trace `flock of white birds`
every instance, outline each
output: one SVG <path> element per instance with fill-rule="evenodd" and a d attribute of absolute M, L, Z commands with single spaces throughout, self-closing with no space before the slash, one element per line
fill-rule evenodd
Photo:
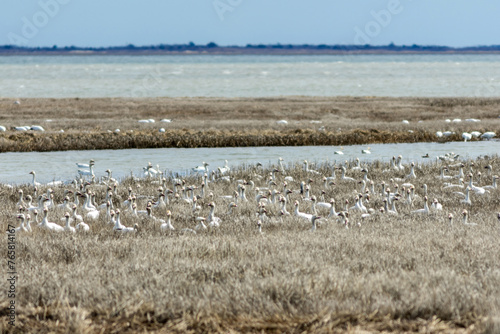
<path fill-rule="evenodd" d="M 302 161 L 304 180 L 296 180 L 290 176 L 282 158 L 267 171 L 258 162 L 248 174 L 248 179 L 237 179 L 227 160 L 225 165 L 211 170 L 206 162 L 192 169 L 192 174 L 199 184 L 187 185 L 185 180 L 173 177 L 165 178 L 163 172 L 149 163 L 143 169 L 143 178 L 131 177 L 137 184 L 154 185 L 158 195 L 142 195 L 135 192 L 130 186 L 125 190 L 118 180 L 114 179 L 110 169 L 106 170 L 106 176 L 97 179 L 94 173 L 95 160 L 90 160 L 88 164 L 77 163 L 79 177 L 70 182 L 52 182 L 43 186 L 36 181 L 36 173 L 31 171 L 32 181 L 29 186 L 30 194 L 24 194 L 23 189 L 18 189 L 19 199 L 16 205 L 16 214 L 21 222 L 15 233 L 29 233 L 36 229 L 67 233 L 89 232 L 92 224 L 106 224 L 117 233 L 134 233 L 147 223 L 163 232 L 176 231 L 174 217 L 189 216 L 194 228 L 182 228 L 178 232 L 195 234 L 207 229 L 217 228 L 222 224 L 229 224 L 238 212 L 239 206 L 250 206 L 256 217 L 247 216 L 256 223 L 259 233 L 267 223 L 278 222 L 283 223 L 293 217 L 310 225 L 310 230 L 315 231 L 319 222 L 337 222 L 346 228 L 361 226 L 372 217 L 384 215 L 399 215 L 398 206 L 403 207 L 404 214 L 412 216 L 443 213 L 453 225 L 453 213 L 444 213 L 443 205 L 435 198 L 428 198 L 428 187 L 417 176 L 415 163 L 404 166 L 401 155 L 392 158 L 387 167 L 382 173 L 404 175 L 375 183 L 369 176 L 368 165 L 363 166 L 358 157 L 352 164 L 346 161 L 343 165 L 327 167 L 328 172 L 313 169 L 307 160 Z M 443 161 L 439 175 L 434 176 L 442 190 L 457 198 L 463 208 L 461 212 L 461 223 L 470 226 L 478 224 L 470 221 L 468 210 L 472 205 L 474 197 L 480 196 L 489 200 L 498 197 L 497 177 L 491 165 L 484 166 L 488 175 L 482 178 L 474 163 L 459 162 L 457 155 L 451 153 L 439 158 Z M 325 198 L 325 194 L 331 194 L 333 188 L 341 184 L 348 185 L 349 192 L 343 194 L 345 200 L 337 210 L 334 198 Z M 53 188 L 62 193 L 63 203 L 55 203 Z M 213 195 L 217 187 L 232 191 L 227 195 Z M 222 205 L 225 209 L 222 219 L 216 215 L 216 208 Z M 370 207 L 373 198 L 384 204 L 379 207 Z M 134 226 L 126 226 L 121 220 L 124 216 Z M 103 198 L 96 199 L 98 190 L 102 190 Z M 451 168 L 458 170 L 456 175 L 448 174 Z M 41 195 L 37 192 L 43 187 L 47 189 Z M 414 207 L 416 202 L 424 204 L 419 208 Z M 307 206 L 308 212 L 300 210 Z M 490 179 L 489 184 L 484 184 L 486 179 Z M 500 212 L 496 218 L 500 221 Z"/>

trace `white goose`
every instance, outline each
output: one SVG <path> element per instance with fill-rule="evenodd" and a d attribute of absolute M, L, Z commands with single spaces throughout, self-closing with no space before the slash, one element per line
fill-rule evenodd
<path fill-rule="evenodd" d="M 406 178 L 412 179 L 416 179 L 417 178 L 415 172 L 414 167 L 415 169 L 415 164 L 413 161 L 410 166 L 411 166 L 410 173 Z"/>
<path fill-rule="evenodd" d="M 77 171 L 80 176 L 86 176 L 95 177 L 94 170 L 93 172 L 94 163 L 90 163 L 92 164 L 89 164 L 89 168 L 88 170 L 84 169 L 78 169 L 78 171 Z"/>
<path fill-rule="evenodd" d="M 402 157 L 400 154 L 397 159 L 397 166 L 399 170 L 403 172 L 405 169 L 405 168 L 402 163 Z"/>
<path fill-rule="evenodd" d="M 225 165 L 223 167 L 219 167 L 217 168 L 219 172 L 220 175 L 225 175 L 229 173 L 230 172 L 230 168 L 228 164 L 228 160 L 225 160 Z"/>
<path fill-rule="evenodd" d="M 313 215 L 311 219 L 312 226 L 311 231 L 314 232 L 316 230 L 317 226 L 317 220 L 321 219 L 321 216 L 319 216 Z"/>
<path fill-rule="evenodd" d="M 42 221 L 39 226 L 44 229 L 54 232 L 63 232 L 64 230 L 65 229 L 61 226 L 55 223 L 51 222 L 48 221 L 48 210 L 49 209 L 45 208 L 43 210 L 43 217 Z"/>
<path fill-rule="evenodd" d="M 226 214 L 227 215 L 231 215 L 233 211 L 233 208 L 237 207 L 237 204 L 233 202 L 231 202 L 231 204 L 230 202 L 228 206 L 228 210 Z"/>
<path fill-rule="evenodd" d="M 306 213 L 302 212 L 299 211 L 299 202 L 297 201 L 295 201 L 294 206 L 295 206 L 295 210 L 294 212 L 296 216 L 303 219 L 308 219 L 306 220 L 312 221 L 312 219 L 313 215 L 311 214 Z"/>
<path fill-rule="evenodd" d="M 351 177 L 347 177 L 345 176 L 346 170 L 347 169 L 343 166 L 337 168 L 340 169 L 342 171 L 341 178 L 340 178 L 342 181 L 355 182 L 355 179 Z"/>
<path fill-rule="evenodd" d="M 482 187 L 477 186 L 473 185 L 473 174 L 471 173 L 469 173 L 469 183 L 468 187 L 477 194 L 480 195 L 485 195 L 487 191 Z"/>
<path fill-rule="evenodd" d="M 33 176 L 32 179 L 32 183 L 33 187 L 39 187 L 41 184 L 38 182 L 36 182 L 36 175 L 35 171 L 32 171 L 28 174 L 31 174 Z"/>
<path fill-rule="evenodd" d="M 464 209 L 462 212 L 463 220 L 464 221 L 462 221 L 464 225 L 470 226 L 474 226 L 478 225 L 476 223 L 472 223 L 468 222 L 468 211 Z"/>
<path fill-rule="evenodd" d="M 166 222 L 161 224 L 160 226 L 160 230 L 164 232 L 167 231 L 171 231 L 175 230 L 171 222 L 171 211 L 169 210 L 167 210 L 166 214 L 167 218 Z"/>
<path fill-rule="evenodd" d="M 461 202 L 462 203 L 470 205 L 473 203 L 471 203 L 470 194 L 470 187 L 467 186 L 465 190 L 465 193 L 459 192 L 453 192 L 453 194 L 455 194 L 459 195 L 464 198 Z"/>
<path fill-rule="evenodd" d="M 437 177 L 442 180 L 447 180 L 452 179 L 452 176 L 448 175 L 445 175 L 444 171 L 448 171 L 448 168 L 446 166 L 442 166 L 440 170 L 440 175 Z"/>
<path fill-rule="evenodd" d="M 485 189 L 497 189 L 497 184 L 496 182 L 499 177 L 496 175 L 495 174 L 492 178 L 492 185 L 488 185 L 483 187 Z"/>
<path fill-rule="evenodd" d="M 331 208 L 330 206 L 330 211 L 328 217 L 329 218 L 334 217 L 338 217 L 338 213 L 335 210 L 335 200 L 333 198 L 330 200 Z"/>
<path fill-rule="evenodd" d="M 442 204 L 438 202 L 437 198 L 434 198 L 432 203 L 430 209 L 435 211 L 439 211 L 443 209 L 442 206 Z"/>
<path fill-rule="evenodd" d="M 307 160 L 304 160 L 303 163 L 305 166 L 305 171 L 308 173 L 315 174 L 317 174 L 315 175 L 320 174 L 319 172 L 315 170 L 309 169 L 309 164 Z"/>
<path fill-rule="evenodd" d="M 75 233 L 76 231 L 76 229 L 70 225 L 70 215 L 67 211 L 65 214 L 65 216 L 66 224 L 64 228 L 64 229 L 66 232 Z"/>
<path fill-rule="evenodd" d="M 208 216 L 206 220 L 208 223 L 210 227 L 216 227 L 220 226 L 221 220 L 220 218 L 215 216 L 214 214 L 215 208 L 215 203 L 213 202 L 211 202 L 207 205 L 210 207 L 210 211 Z"/>
<path fill-rule="evenodd" d="M 360 164 L 360 159 L 358 158 L 356 158 L 356 165 L 353 167 L 351 167 L 351 170 L 356 171 L 361 171 L 363 169 Z"/>
<path fill-rule="evenodd" d="M 201 166 L 197 166 L 193 168 L 192 169 L 193 173 L 194 172 L 208 173 L 208 168 L 209 164 L 203 161 Z"/>
<path fill-rule="evenodd" d="M 430 211 L 428 205 L 428 198 L 426 195 L 424 198 L 424 207 L 423 209 L 419 209 L 417 210 L 411 211 L 411 213 L 416 214 L 429 214 Z"/>
<path fill-rule="evenodd" d="M 80 163 L 76 163 L 77 168 L 84 168 L 89 169 L 90 165 L 93 165 L 94 164 L 94 160 L 92 159 L 90 159 L 89 164 Z"/>
<path fill-rule="evenodd" d="M 120 211 L 118 208 L 115 212 L 115 225 L 113 228 L 114 231 L 122 233 L 131 233 L 136 232 L 136 230 L 137 224 L 134 225 L 134 227 L 127 227 L 121 224 L 120 215 Z"/>
<path fill-rule="evenodd" d="M 16 204 L 16 206 L 20 206 L 25 207 L 27 206 L 25 202 L 24 201 L 23 191 L 24 190 L 20 189 L 18 191 L 19 196 L 19 200 Z"/>
<path fill-rule="evenodd" d="M 24 233 L 29 232 L 27 228 L 25 226 L 25 221 L 26 219 L 24 214 L 19 214 L 18 213 L 17 218 L 22 220 L 20 226 L 14 229 L 14 233 L 18 234 L 19 233 Z M 10 233 L 9 229 L 6 233 Z"/>
<path fill-rule="evenodd" d="M 280 211 L 283 212 L 283 215 L 290 215 L 290 213 L 288 212 L 286 207 L 287 203 L 287 198 L 283 196 L 282 195 L 279 199 L 279 200 L 282 204 L 281 205 Z"/>

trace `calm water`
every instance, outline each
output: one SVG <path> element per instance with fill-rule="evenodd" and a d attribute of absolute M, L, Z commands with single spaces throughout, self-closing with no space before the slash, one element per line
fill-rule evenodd
<path fill-rule="evenodd" d="M 361 150 L 367 146 L 347 146 L 343 148 L 344 155 L 333 155 L 339 147 L 325 146 L 279 147 L 212 148 L 176 149 L 177 148 L 82 151 L 54 152 L 6 153 L 0 153 L 0 183 L 22 184 L 30 182 L 32 178 L 28 173 L 33 169 L 37 174 L 37 181 L 44 182 L 55 180 L 71 180 L 77 176 L 76 162 L 87 163 L 91 159 L 95 159 L 95 173 L 98 177 L 106 175 L 104 171 L 109 168 L 113 171 L 113 177 L 120 178 L 130 175 L 130 171 L 137 176 L 142 174 L 142 169 L 149 161 L 155 166 L 159 163 L 161 171 L 184 174 L 193 167 L 201 165 L 204 160 L 210 164 L 209 169 L 215 169 L 224 165 L 224 159 L 228 160 L 230 166 L 235 166 L 253 164 L 260 162 L 265 165 L 276 164 L 280 156 L 285 160 L 285 164 L 300 163 L 305 159 L 315 163 L 336 162 L 340 164 L 346 160 L 352 160 L 358 157 L 363 161 L 381 160 L 388 163 L 393 155 L 403 154 L 403 163 L 433 161 L 420 157 L 428 153 L 433 159 L 437 156 L 451 152 L 458 154 L 463 158 L 475 158 L 479 156 L 500 154 L 500 141 L 490 141 L 468 142 L 395 144 L 376 144 L 370 145 L 371 154 L 361 154 Z"/>
<path fill-rule="evenodd" d="M 0 57 L 0 97 L 145 97 L 168 96 L 172 97 L 195 96 L 254 97 L 288 95 L 333 96 L 349 95 L 360 96 L 500 96 L 500 55 L 417 55 L 299 56 L 191 56 L 42 56 Z"/>

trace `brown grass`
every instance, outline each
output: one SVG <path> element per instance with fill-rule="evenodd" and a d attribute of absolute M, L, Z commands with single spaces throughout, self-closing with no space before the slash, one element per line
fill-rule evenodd
<path fill-rule="evenodd" d="M 75 150 L 117 148 L 194 147 L 252 146 L 273 145 L 332 145 L 432 141 L 436 140 L 435 131 L 453 130 L 457 134 L 443 140 L 461 140 L 462 131 L 500 131 L 500 99 L 486 98 L 404 98 L 360 97 L 283 97 L 279 98 L 161 98 L 136 99 L 116 98 L 79 99 L 22 99 L 20 105 L 13 104 L 13 99 L 0 99 L 0 125 L 8 127 L 38 124 L 47 129 L 45 133 L 23 134 L 10 131 L 0 134 L 0 152 L 13 151 Z M 446 118 L 473 118 L 482 119 L 481 123 L 444 123 Z M 155 124 L 138 124 L 138 119 L 156 119 Z M 282 119 L 288 120 L 288 125 L 279 125 L 275 122 Z M 172 123 L 159 123 L 162 118 L 173 119 Z M 410 125 L 401 124 L 402 119 L 410 120 Z M 167 129 L 163 135 L 157 131 L 160 127 Z M 109 133 L 118 128 L 121 134 Z M 310 123 L 317 120 L 322 123 Z M 62 128 L 65 132 L 59 133 Z"/>
<path fill-rule="evenodd" d="M 259 187 L 265 184 L 254 173 L 265 176 L 270 172 L 250 166 L 233 169 L 233 182 L 212 182 L 209 187 L 217 206 L 216 214 L 224 220 L 219 228 L 192 235 L 178 233 L 183 228 L 193 228 L 189 205 L 174 200 L 168 207 L 173 213 L 174 233 L 161 234 L 158 227 L 124 213 L 122 221 L 127 227 L 139 222 L 140 230 L 136 235 L 117 236 L 102 218 L 92 225 L 89 235 L 53 235 L 36 229 L 32 235 L 18 235 L 16 247 L 19 278 L 17 289 L 17 326 L 14 330 L 2 320 L 1 331 L 71 333 L 156 331 L 171 332 L 360 332 L 497 333 L 500 327 L 500 272 L 497 266 L 500 260 L 499 227 L 495 213 L 500 209 L 500 190 L 496 189 L 486 196 L 473 195 L 473 205 L 468 208 L 471 218 L 478 226 L 463 226 L 458 218 L 464 206 L 456 196 L 441 188 L 442 182 L 436 178 L 440 165 L 432 162 L 416 169 L 419 180 L 413 182 L 420 197 L 411 209 L 399 202 L 399 216 L 377 215 L 364 221 L 354 212 L 351 216 L 353 226 L 348 231 L 333 220 L 324 220 L 315 233 L 310 233 L 310 224 L 292 216 L 280 221 L 276 207 L 268 205 L 270 221 L 263 224 L 263 235 L 256 233 L 255 194 L 248 190 L 248 203 L 240 203 L 234 216 L 225 215 L 227 202 L 218 197 L 235 191 L 237 178 L 253 179 Z M 151 181 L 126 179 L 121 183 L 118 193 L 124 199 L 128 185 L 139 195 L 146 195 L 138 204 L 143 209 L 146 199 L 153 197 L 158 186 Z M 3 231 L 8 223 L 13 223 L 17 189 L 0 189 L 0 212 Z M 421 186 L 424 182 L 429 186 L 429 197 L 439 199 L 445 210 L 428 216 L 414 216 L 409 211 L 423 206 Z M 346 199 L 352 200 L 354 186 L 337 179 L 335 186 L 325 190 L 327 198 L 334 197 L 338 211 Z M 384 172 L 389 163 L 377 161 L 368 165 L 369 175 L 377 185 L 408 173 Z M 319 197 L 323 186 L 320 176 L 307 175 L 300 164 L 289 165 L 288 174 L 300 181 L 313 177 L 312 194 Z M 497 157 L 475 161 L 477 171 L 483 172 L 482 184 L 491 183 L 483 167 L 489 163 L 498 172 L 500 163 Z M 374 195 L 368 206 L 375 208 L 382 206 L 382 197 Z M 331 165 L 313 165 L 324 175 L 331 175 Z M 1 294 L 2 317 L 6 317 L 7 295 Z M 104 197 L 104 189 L 98 185 L 91 185 L 100 200 Z M 200 185 L 198 176 L 186 177 L 186 184 Z M 446 217 L 449 211 L 457 217 L 453 226 L 449 226 Z M 208 199 L 202 199 L 202 215 L 206 216 Z M 53 211 L 51 221 L 57 221 L 64 213 Z M 301 201 L 301 211 L 309 211 L 309 203 Z M 58 187 L 55 198 L 60 202 L 63 189 Z M 0 248 L 6 250 L 6 235 L 0 241 Z M 298 190 L 298 180 L 288 186 Z M 278 175 L 279 189 L 285 175 Z M 29 187 L 23 186 L 24 193 L 32 193 Z M 153 214 L 165 218 L 164 211 Z M 348 172 L 359 179 L 359 172 Z M 450 175 L 458 170 L 450 166 Z M 291 199 L 301 199 L 297 193 Z"/>

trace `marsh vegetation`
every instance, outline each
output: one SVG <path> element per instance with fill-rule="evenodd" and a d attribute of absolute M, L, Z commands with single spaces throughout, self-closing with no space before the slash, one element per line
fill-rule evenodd
<path fill-rule="evenodd" d="M 129 99 L 125 98 L 63 99 L 21 99 L 19 104 L 15 104 L 13 99 L 0 98 L 0 125 L 5 126 L 9 131 L 0 132 L 0 151 L 40 151 L 131 148 L 183 147 L 274 146 L 320 145 L 340 145 L 382 143 L 448 141 L 462 140 L 462 132 L 478 131 L 482 133 L 490 130 L 500 134 L 500 100 L 493 98 L 395 98 L 373 97 L 278 97 L 274 98 L 159 98 Z M 42 125 L 46 131 L 25 133 L 9 130 L 13 127 L 33 124 Z M 455 133 L 448 137 L 436 138 L 436 131 L 449 131 Z M 156 123 L 137 123 L 142 119 L 154 119 Z M 465 122 L 466 119 L 479 119 L 477 123 Z M 450 120 L 460 119 L 461 122 L 445 122 L 446 118 Z M 278 124 L 279 120 L 286 120 L 288 124 Z M 170 119 L 169 123 L 159 122 L 163 119 Z M 164 128 L 165 132 L 160 133 L 159 128 Z"/>
<path fill-rule="evenodd" d="M 338 169 L 335 178 L 325 184 L 323 177 L 331 177 L 335 167 L 327 163 L 311 165 L 305 170 L 302 162 L 284 162 L 285 172 L 275 172 L 275 182 L 269 183 L 270 173 L 280 166 L 233 166 L 226 179 L 218 174 L 205 188 L 201 197 L 202 173 L 194 173 L 178 181 L 171 176 L 121 179 L 112 197 L 115 208 L 121 208 L 121 222 L 126 226 L 138 225 L 136 232 L 125 234 L 115 231 L 103 211 L 95 222 L 85 219 L 90 226 L 89 233 L 52 233 L 33 226 L 33 233 L 18 233 L 16 244 L 18 268 L 17 325 L 14 329 L 2 322 L 2 331 L 79 333 L 102 332 L 131 332 L 157 330 L 177 332 L 353 332 L 357 330 L 406 332 L 495 333 L 500 329 L 500 254 L 499 189 L 488 189 L 484 195 L 471 191 L 471 204 L 462 203 L 463 197 L 453 193 L 466 188 L 446 188 L 444 182 L 458 184 L 459 178 L 440 178 L 442 167 L 449 166 L 446 175 L 456 176 L 462 163 L 466 177 L 472 171 L 475 186 L 489 186 L 500 167 L 498 155 L 471 161 L 435 161 L 415 167 L 416 178 L 408 178 L 410 166 L 401 171 L 390 167 L 389 161 L 361 162 L 374 184 L 374 193 L 366 186 L 371 199 L 364 204 L 375 211 L 363 219 L 362 213 L 349 208 L 348 228 L 335 217 L 328 217 L 328 210 L 317 208 L 322 217 L 314 233 L 310 221 L 294 215 L 293 203 L 298 200 L 300 211 L 311 213 L 311 197 L 333 199 L 338 212 L 361 191 L 363 172 L 356 168 L 355 160 L 345 163 L 347 176 L 355 178 L 355 182 L 343 180 Z M 161 231 L 159 222 L 132 214 L 123 203 L 129 196 L 128 188 L 136 196 L 138 209 L 145 209 L 147 201 L 157 201 L 160 185 L 170 201 L 164 208 L 153 210 L 153 215 L 165 221 L 169 209 L 175 230 Z M 20 190 L 33 196 L 33 185 L 0 189 L 2 230 L 9 224 L 15 224 Z M 281 215 L 279 203 L 265 203 L 266 218 L 259 216 L 258 194 L 274 190 L 283 192 L 285 177 L 293 177 L 286 185 L 290 192 L 287 209 L 292 215 Z M 220 226 L 188 232 L 198 224 L 194 217 L 208 217 L 211 201 L 216 205 L 215 215 L 221 218 Z M 380 189 L 383 181 L 392 192 L 398 191 L 397 215 L 379 211 L 387 197 Z M 424 207 L 425 183 L 430 204 L 435 197 L 442 204 L 443 210 L 432 210 L 426 215 L 411 212 Z M 242 181 L 246 181 L 246 202 L 240 196 L 231 214 L 227 214 L 229 204 Z M 87 190 L 96 194 L 97 204 L 104 202 L 107 186 L 103 184 L 89 184 Z M 194 212 L 182 189 L 193 185 L 199 208 Z M 62 203 L 65 189 L 78 190 L 71 185 L 52 187 L 55 204 Z M 49 209 L 49 220 L 60 224 L 65 210 Z M 411 187 L 403 183 L 412 183 L 415 193 L 411 205 L 406 203 L 406 191 Z M 310 187 L 308 195 L 299 192 L 301 181 Z M 4 317 L 8 301 L 4 294 L 0 299 Z M 465 208 L 468 214 L 468 226 L 460 218 Z M 48 186 L 40 185 L 37 194 L 46 194 Z M 7 249 L 5 237 L 0 240 L 0 248 Z M 262 233 L 257 230 L 260 217 Z M 84 214 L 80 205 L 76 212 Z"/>

